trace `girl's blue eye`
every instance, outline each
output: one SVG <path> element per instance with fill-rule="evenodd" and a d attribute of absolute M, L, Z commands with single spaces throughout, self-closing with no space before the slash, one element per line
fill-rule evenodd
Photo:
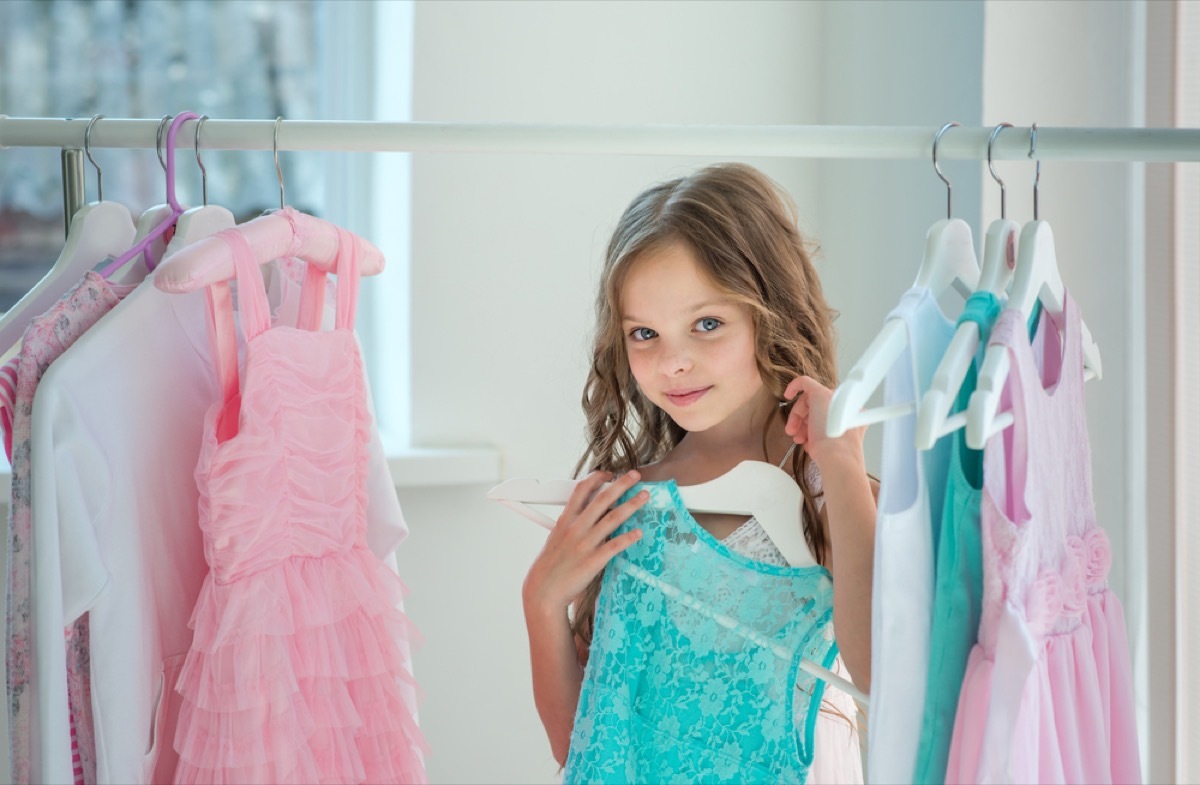
<path fill-rule="evenodd" d="M 697 329 L 703 332 L 710 332 L 718 328 L 722 323 L 719 319 L 711 317 L 707 317 L 698 321 L 696 324 Z"/>
<path fill-rule="evenodd" d="M 645 341 L 657 336 L 657 334 L 649 328 L 640 327 L 638 328 L 634 328 L 630 333 L 630 337 L 635 341 Z"/>

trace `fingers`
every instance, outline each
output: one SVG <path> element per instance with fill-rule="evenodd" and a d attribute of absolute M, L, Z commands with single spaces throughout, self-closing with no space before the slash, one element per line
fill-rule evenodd
<path fill-rule="evenodd" d="M 602 485 L 612 477 L 611 473 L 599 471 L 590 474 L 576 485 L 555 528 L 570 527 L 577 525 L 592 526 L 601 520 L 621 497 L 640 480 L 640 474 L 635 469 L 609 482 L 607 486 Z"/>
<path fill-rule="evenodd" d="M 807 423 L 809 412 L 809 403 L 807 395 L 798 399 L 793 405 L 789 413 L 785 426 L 785 433 L 795 438 L 798 443 L 802 443 L 798 437 L 801 437 L 807 433 Z"/>
<path fill-rule="evenodd" d="M 638 529 L 634 529 L 619 536 L 611 539 L 604 543 L 597 551 L 596 555 L 598 560 L 602 560 L 602 565 L 606 565 L 614 556 L 626 549 L 638 541 L 642 535 L 642 531 Z"/>
<path fill-rule="evenodd" d="M 805 380 L 810 378 L 805 376 L 801 376 L 794 379 L 785 387 L 784 398 L 790 400 L 798 395 L 803 391 L 805 384 Z"/>
<path fill-rule="evenodd" d="M 565 515 L 573 518 L 581 514 L 598 489 L 606 482 L 612 479 L 613 475 L 609 472 L 597 470 L 592 472 L 574 486 L 564 510 Z"/>
<path fill-rule="evenodd" d="M 620 505 L 607 512 L 597 523 L 593 531 L 598 540 L 605 539 L 618 528 L 649 500 L 650 495 L 648 491 L 643 490 Z"/>

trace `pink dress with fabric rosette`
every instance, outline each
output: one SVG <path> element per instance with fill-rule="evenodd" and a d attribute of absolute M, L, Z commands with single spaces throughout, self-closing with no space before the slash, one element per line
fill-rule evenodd
<path fill-rule="evenodd" d="M 960 698 L 945 781 L 967 783 L 1136 783 L 1141 781 L 1129 651 L 1121 602 L 1106 585 L 1112 557 L 1107 534 L 1096 525 L 1084 404 L 1080 318 L 1075 302 L 1067 295 L 1062 316 L 1043 319 L 1046 342 L 1044 367 L 1039 373 L 1021 314 L 1006 309 L 995 325 L 989 343 L 1007 346 L 1012 366 L 1002 408 L 1010 404 L 1016 423 L 986 443 L 984 458 L 984 485 L 981 516 L 985 587 L 978 643 L 971 652 Z"/>

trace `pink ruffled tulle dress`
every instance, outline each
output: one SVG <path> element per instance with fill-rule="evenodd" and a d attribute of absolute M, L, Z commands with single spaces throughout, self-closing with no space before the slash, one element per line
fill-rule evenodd
<path fill-rule="evenodd" d="M 1021 314 L 1006 310 L 995 324 L 989 344 L 1008 347 L 1012 369 L 1004 397 L 1010 400 L 1015 423 L 985 445 L 981 518 L 984 565 L 984 590 L 978 643 L 970 653 L 950 748 L 946 783 L 1138 783 L 1141 779 L 1128 642 L 1121 603 L 1106 584 L 1112 557 L 1106 532 L 1096 525 L 1084 401 L 1080 318 L 1074 301 L 1066 295 L 1063 315 L 1042 320 L 1047 339 L 1042 372 L 1037 369 Z"/>
<path fill-rule="evenodd" d="M 302 298 L 302 329 L 271 325 L 260 269 L 245 238 L 235 229 L 220 235 L 235 253 L 240 318 L 246 344 L 241 390 L 229 284 L 209 287 L 210 336 L 214 344 L 224 398 L 209 413 L 197 473 L 206 560 L 210 568 L 190 622 L 195 636 L 176 686 L 184 699 L 174 740 L 180 758 L 175 783 L 425 783 L 424 746 L 408 696 L 415 694 L 409 664 L 399 645 L 411 632 L 399 607 L 404 586 L 368 547 L 365 482 L 371 426 L 361 357 L 352 327 L 358 288 L 358 249 L 354 235 L 339 231 L 336 329 L 317 332 L 325 294 L 324 274 L 310 265 Z"/>

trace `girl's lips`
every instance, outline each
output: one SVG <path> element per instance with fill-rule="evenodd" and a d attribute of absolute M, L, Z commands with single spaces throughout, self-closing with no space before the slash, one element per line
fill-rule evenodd
<path fill-rule="evenodd" d="M 712 387 L 704 387 L 691 390 L 670 391 L 665 393 L 666 397 L 674 404 L 680 406 L 687 406 L 693 404 L 706 394 Z"/>

